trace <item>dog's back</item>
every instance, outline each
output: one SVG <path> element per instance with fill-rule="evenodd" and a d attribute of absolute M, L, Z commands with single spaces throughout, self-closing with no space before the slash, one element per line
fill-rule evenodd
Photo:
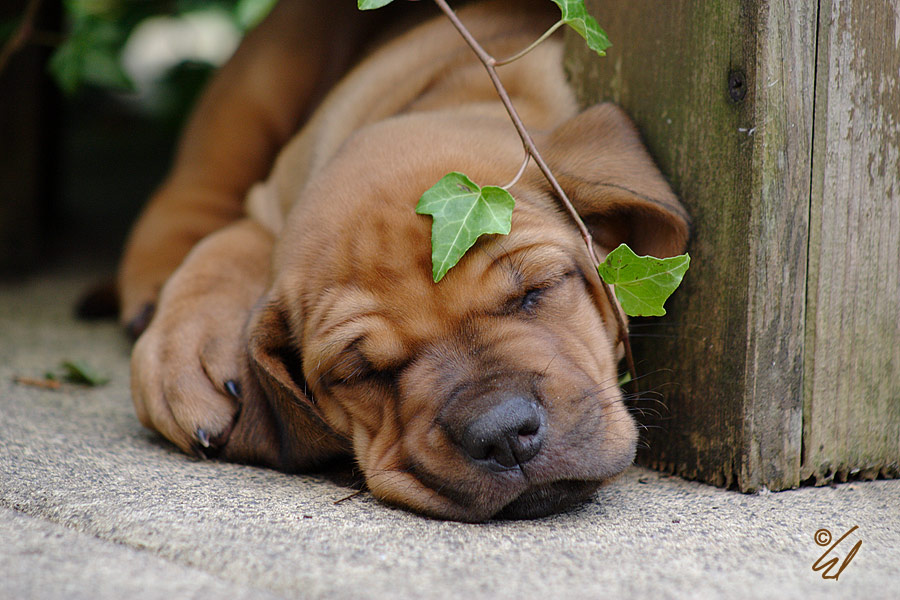
<path fill-rule="evenodd" d="M 504 110 L 482 65 L 447 19 L 439 16 L 385 43 L 354 69 L 328 95 L 309 121 L 280 154 L 270 179 L 254 187 L 248 198 L 248 212 L 275 232 L 280 232 L 286 214 L 303 195 L 299 195 L 310 175 L 321 169 L 350 137 L 366 127 L 384 120 L 410 113 L 448 111 L 456 115 L 467 114 L 506 118 Z M 499 68 L 517 108 L 527 126 L 535 132 L 550 130 L 576 113 L 577 104 L 563 72 L 561 40 L 557 38 L 547 41 L 523 59 Z M 459 16 L 477 39 L 497 57 L 510 56 L 540 36 L 558 18 L 551 3 L 495 0 L 468 6 L 460 11 Z"/>

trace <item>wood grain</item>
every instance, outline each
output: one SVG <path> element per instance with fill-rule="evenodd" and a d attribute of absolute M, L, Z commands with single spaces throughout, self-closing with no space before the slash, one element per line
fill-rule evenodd
<path fill-rule="evenodd" d="M 637 408 L 645 416 L 647 449 L 639 456 L 643 463 L 688 477 L 749 491 L 761 488 L 782 489 L 798 485 L 800 464 L 806 269 L 815 43 L 815 3 L 808 2 L 756 3 L 670 1 L 663 9 L 654 2 L 602 1 L 587 3 L 614 42 L 605 59 L 592 58 L 570 37 L 568 68 L 585 104 L 608 98 L 622 104 L 636 121 L 650 149 L 693 216 L 692 267 L 681 290 L 669 302 L 666 321 L 648 329 L 636 322 L 634 333 L 656 335 L 637 345 L 641 371 L 650 374 L 643 386 L 662 393 L 662 404 L 639 402 Z"/>
<path fill-rule="evenodd" d="M 900 5 L 896 1 L 842 2 L 822 2 L 819 16 L 818 61 L 813 166 L 806 345 L 803 478 L 822 484 L 851 477 L 897 476 L 900 472 L 900 286 Z"/>
<path fill-rule="evenodd" d="M 751 192 L 749 295 L 747 309 L 749 335 L 746 362 L 748 374 L 745 395 L 743 455 L 740 489 L 783 489 L 798 486 L 801 454 L 806 275 L 808 239 L 808 212 L 810 193 L 810 156 L 813 128 L 816 2 L 788 1 L 780 3 L 759 3 L 756 46 L 758 73 L 755 85 L 755 124 Z"/>

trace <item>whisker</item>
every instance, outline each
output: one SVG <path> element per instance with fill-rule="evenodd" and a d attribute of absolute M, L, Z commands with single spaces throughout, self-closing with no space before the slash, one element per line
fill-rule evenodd
<path fill-rule="evenodd" d="M 554 360 L 559 356 L 559 352 L 556 352 L 547 364 L 543 370 L 540 374 L 541 378 L 542 377 L 546 376 L 546 374 Z"/>

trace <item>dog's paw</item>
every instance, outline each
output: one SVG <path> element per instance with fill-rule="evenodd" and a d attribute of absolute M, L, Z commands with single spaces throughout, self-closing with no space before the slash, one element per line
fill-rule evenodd
<path fill-rule="evenodd" d="M 120 301 L 119 308 L 119 321 L 131 339 L 136 340 L 149 326 L 155 314 L 159 299 L 160 291 L 166 281 L 172 274 L 173 267 L 167 269 L 157 268 L 144 272 L 140 271 L 131 263 L 135 261 L 127 261 L 121 265 L 117 283 L 117 289 Z"/>
<path fill-rule="evenodd" d="M 131 367 L 132 398 L 141 424 L 156 430 L 184 451 L 199 457 L 213 456 L 227 442 L 241 405 L 242 315 L 228 313 L 204 304 L 196 307 L 181 306 L 161 311 L 137 341 L 133 349 Z"/>
<path fill-rule="evenodd" d="M 242 382 L 247 373 L 247 356 L 244 329 L 252 308 L 265 290 L 269 274 L 268 268 L 273 240 L 269 233 L 251 221 L 241 221 L 209 236 L 196 245 L 160 290 L 152 320 L 148 308 L 144 319 L 150 323 L 136 342 L 132 352 L 131 373 L 132 398 L 140 421 L 147 427 L 158 431 L 184 451 L 199 456 L 210 456 L 227 444 L 242 404 Z"/>

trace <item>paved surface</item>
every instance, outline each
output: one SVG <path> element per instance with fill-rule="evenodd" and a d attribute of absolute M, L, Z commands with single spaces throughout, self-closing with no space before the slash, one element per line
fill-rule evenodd
<path fill-rule="evenodd" d="M 73 301 L 93 276 L 90 270 L 58 269 L 17 285 L 0 284 L 0 599 L 57 598 L 471 598 L 866 598 L 900 598 L 900 481 L 880 481 L 748 496 L 633 468 L 574 512 L 534 521 L 471 525 L 431 520 L 381 505 L 365 493 L 335 505 L 353 491 L 321 477 L 285 475 L 268 470 L 188 458 L 139 425 L 132 411 L 128 390 L 128 344 L 113 323 L 81 323 L 70 318 Z M 38 377 L 67 359 L 84 359 L 112 378 L 101 388 L 68 387 L 53 391 L 13 383 L 14 376 Z M 858 528 L 831 553 L 843 559 L 858 540 L 863 544 L 837 580 L 826 581 L 810 568 L 823 551 L 812 539 L 819 528 L 831 529 L 835 540 L 855 524 Z"/>

